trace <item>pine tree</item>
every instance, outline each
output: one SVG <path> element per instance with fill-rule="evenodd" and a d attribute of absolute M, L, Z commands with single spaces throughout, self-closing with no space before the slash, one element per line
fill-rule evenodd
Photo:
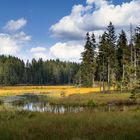
<path fill-rule="evenodd" d="M 116 74 L 115 76 L 116 70 L 116 40 L 117 38 L 115 34 L 115 29 L 113 24 L 111 23 L 113 22 L 110 22 L 108 27 L 107 28 L 107 41 L 108 45 L 107 58 L 108 56 L 107 60 L 108 58 L 107 63 L 107 70 L 108 72 L 107 77 L 108 87 L 108 91 L 110 91 L 110 86 L 114 83 L 115 85 L 116 79 Z"/>
<path fill-rule="evenodd" d="M 135 61 L 136 69 L 135 73 L 136 79 L 135 79 L 137 84 L 140 84 L 140 27 L 136 27 L 135 38 Z"/>
<path fill-rule="evenodd" d="M 95 78 L 96 66 L 97 68 L 96 63 L 96 42 L 94 33 L 92 33 L 91 40 L 92 49 L 94 50 L 92 50 L 93 54 L 93 65 L 92 63 L 93 67 L 92 65 L 93 69 L 93 86 L 95 86 Z M 91 57 L 92 57 L 92 56 L 91 55 Z"/>
<path fill-rule="evenodd" d="M 118 46 L 117 53 L 117 63 L 118 61 L 117 70 L 117 80 L 120 84 L 119 83 L 121 90 L 121 91 L 128 86 L 129 73 L 128 69 L 130 64 L 129 57 L 130 55 L 127 43 L 127 38 L 125 32 L 122 30 L 119 36 L 118 42 L 117 45 Z"/>
<path fill-rule="evenodd" d="M 93 81 L 95 80 L 93 80 L 95 77 L 95 58 L 94 60 L 95 53 L 94 49 L 95 43 L 95 38 L 93 34 L 92 37 L 92 41 L 89 34 L 90 33 L 87 33 L 86 38 L 86 43 L 84 48 L 84 52 L 82 53 L 82 57 L 81 72 L 81 82 L 82 86 L 87 87 L 92 87 L 93 85 Z"/>

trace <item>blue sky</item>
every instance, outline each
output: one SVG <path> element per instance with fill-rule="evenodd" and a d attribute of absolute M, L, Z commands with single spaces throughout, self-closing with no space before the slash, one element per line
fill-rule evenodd
<path fill-rule="evenodd" d="M 54 38 L 53 40 L 50 38 L 49 39 L 50 34 L 49 29 L 51 26 L 51 25 L 56 23 L 61 18 L 64 16 L 69 14 L 73 5 L 76 4 L 85 4 L 85 0 L 0 0 L 0 8 L 2 12 L 0 12 L 0 25 L 2 28 L 4 24 L 11 19 L 12 19 L 16 20 L 22 17 L 24 17 L 28 22 L 28 26 L 25 27 L 24 30 L 26 32 L 33 36 L 33 41 L 43 43 L 50 42 L 50 39 L 51 39 L 51 42 L 54 42 Z"/>
<path fill-rule="evenodd" d="M 87 31 L 91 32 L 95 32 L 97 38 L 103 32 L 109 21 L 113 21 L 117 28 L 128 28 L 130 21 L 135 27 L 140 21 L 140 0 L 115 0 L 111 1 L 101 0 L 0 0 L 0 53 L 8 55 L 8 54 L 15 55 L 25 60 L 27 59 L 43 57 L 45 59 L 54 59 L 59 58 L 62 60 L 78 61 L 80 57 L 80 54 L 83 49 L 84 36 Z"/>

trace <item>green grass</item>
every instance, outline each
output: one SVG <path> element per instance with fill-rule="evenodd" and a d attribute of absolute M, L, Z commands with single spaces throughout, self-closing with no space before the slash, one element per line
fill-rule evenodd
<path fill-rule="evenodd" d="M 60 98 L 50 97 L 48 99 L 49 102 L 53 104 L 58 104 L 69 105 L 67 106 L 72 105 L 86 105 L 91 101 L 92 101 L 96 104 L 101 105 L 105 105 L 112 102 L 112 103 L 115 102 L 126 102 L 131 100 L 129 98 L 131 94 L 129 93 L 113 93 L 109 94 L 95 93 L 88 93 L 86 94 L 77 94 L 64 97 Z"/>
<path fill-rule="evenodd" d="M 56 114 L 56 115 L 48 113 L 34 113 L 22 111 L 21 112 L 17 111 L 1 111 L 0 114 L 0 140 L 139 140 L 140 138 L 140 111 L 132 112 L 114 112 L 106 113 L 100 112 L 96 113 L 90 112 L 84 112 L 75 114 L 71 113 L 65 114 Z"/>
<path fill-rule="evenodd" d="M 69 113 L 61 114 L 45 113 L 21 111 L 18 111 L 4 107 L 5 106 L 0 106 L 0 140 L 140 140 L 140 114 L 139 103 L 137 108 L 132 109 L 128 108 L 123 112 L 115 111 L 110 112 L 90 111 L 92 110 L 76 113 Z M 129 96 L 130 98 L 130 93 L 113 93 L 109 94 L 93 93 L 88 93 L 86 94 L 74 94 L 69 96 L 59 97 L 48 97 L 48 101 L 53 104 L 62 104 L 68 106 L 79 105 L 83 106 L 84 105 L 94 106 L 99 105 L 105 105 L 109 103 L 120 102 L 125 102 L 130 101 Z"/>

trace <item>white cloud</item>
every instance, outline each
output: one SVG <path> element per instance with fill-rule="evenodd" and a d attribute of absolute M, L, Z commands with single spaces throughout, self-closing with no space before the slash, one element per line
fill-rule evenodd
<path fill-rule="evenodd" d="M 22 18 L 16 21 L 12 20 L 8 21 L 5 27 L 6 31 L 13 31 L 15 32 L 1 33 L 0 34 L 0 54 L 9 55 L 11 55 L 19 57 L 25 60 L 26 60 L 28 56 L 27 55 L 26 53 L 25 53 L 29 44 L 28 45 L 28 41 L 32 40 L 31 39 L 31 36 L 28 35 L 22 31 L 17 31 L 22 28 L 26 25 L 27 21 L 24 19 Z"/>
<path fill-rule="evenodd" d="M 117 28 L 128 28 L 130 24 L 130 23 L 134 25 L 135 26 L 139 24 L 140 20 L 140 0 L 133 0 L 129 2 L 125 2 L 119 5 L 115 5 L 110 2 L 112 1 L 102 0 L 87 0 L 87 4 L 86 6 L 80 5 L 74 5 L 72 9 L 71 14 L 64 17 L 57 23 L 51 26 L 50 30 L 55 37 L 67 38 L 65 39 L 72 40 L 83 39 L 84 36 L 87 31 L 93 31 L 98 32 L 98 30 L 105 30 L 105 29 L 111 20 L 116 27 Z"/>
<path fill-rule="evenodd" d="M 30 49 L 30 51 L 33 57 L 36 59 L 42 58 L 44 60 L 50 59 L 47 49 L 45 47 L 39 46 L 40 47 L 35 47 Z"/>
<path fill-rule="evenodd" d="M 50 51 L 51 57 L 56 58 L 63 60 L 79 61 L 80 57 L 81 57 L 81 53 L 83 50 L 84 43 L 75 43 L 77 39 L 78 40 L 84 40 L 85 35 L 87 31 L 91 33 L 92 32 L 94 32 L 97 42 L 99 37 L 106 29 L 106 28 L 110 21 L 112 21 L 115 26 L 117 30 L 116 29 L 117 34 L 123 27 L 127 32 L 129 29 L 130 23 L 134 25 L 132 26 L 136 26 L 139 24 L 140 20 L 140 0 L 133 0 L 129 2 L 125 2 L 119 5 L 114 5 L 111 0 L 110 1 L 106 0 L 86 0 L 87 5 L 86 6 L 80 5 L 74 5 L 71 11 L 70 15 L 68 15 L 64 17 L 57 23 L 51 26 L 50 29 L 54 37 L 62 38 L 63 39 L 67 39 L 67 42 L 59 42 L 54 45 L 50 48 Z M 69 41 L 72 40 L 71 42 Z"/>
<path fill-rule="evenodd" d="M 81 51 L 82 53 L 84 49 L 82 44 L 74 42 L 68 42 L 64 43 L 60 42 L 58 43 L 57 43 L 50 48 L 50 52 L 51 56 L 55 58 L 59 58 L 61 60 L 73 61 L 78 62 L 80 61 L 81 53 Z"/>
<path fill-rule="evenodd" d="M 33 58 L 37 59 L 37 61 L 40 57 L 41 58 L 44 60 L 50 59 L 46 53 L 42 52 L 37 52 L 32 54 Z"/>
<path fill-rule="evenodd" d="M 53 45 L 53 46 L 48 49 L 45 48 L 47 47 L 35 47 L 30 49 L 30 52 L 35 59 L 43 58 L 43 60 L 54 59 L 59 59 L 63 61 L 69 61 L 76 62 L 80 62 L 81 52 L 83 52 L 84 48 L 81 42 L 66 42 L 64 43 L 60 42 Z"/>
<path fill-rule="evenodd" d="M 3 54 L 10 55 L 8 54 L 13 55 L 17 55 L 18 54 L 20 50 L 20 46 L 18 46 L 17 42 L 11 38 L 11 36 L 7 34 L 0 34 L 0 54 Z"/>
<path fill-rule="evenodd" d="M 30 51 L 34 53 L 39 52 L 45 52 L 46 50 L 46 48 L 44 47 L 34 47 L 36 48 L 31 48 Z"/>
<path fill-rule="evenodd" d="M 106 0 L 87 0 L 87 4 L 92 5 L 90 4 L 95 4 L 96 6 L 96 8 L 100 8 L 100 7 L 108 4 L 108 1 Z"/>
<path fill-rule="evenodd" d="M 13 37 L 15 39 L 23 42 L 30 41 L 32 37 L 28 35 L 26 35 L 26 32 L 25 34 L 22 30 L 21 32 L 14 34 Z"/>
<path fill-rule="evenodd" d="M 23 18 L 21 18 L 17 20 L 12 20 L 8 21 L 4 28 L 9 31 L 16 31 L 23 28 L 27 23 L 27 20 Z"/>
<path fill-rule="evenodd" d="M 85 31 L 81 30 L 79 27 L 79 25 L 82 21 L 81 13 L 82 14 L 87 11 L 88 11 L 90 7 L 89 6 L 85 7 L 82 5 L 75 5 L 75 7 L 74 5 L 70 15 L 68 16 L 63 17 L 59 22 L 54 25 L 52 25 L 50 29 L 53 33 L 55 37 L 61 37 L 59 38 L 63 37 L 62 38 L 68 37 L 70 39 L 81 39 L 81 35 L 83 37 L 85 33 Z"/>

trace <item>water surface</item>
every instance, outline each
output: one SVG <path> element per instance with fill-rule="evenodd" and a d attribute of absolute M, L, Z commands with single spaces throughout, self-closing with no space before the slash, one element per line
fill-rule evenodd
<path fill-rule="evenodd" d="M 103 106 L 95 106 L 97 107 L 89 106 L 73 106 L 57 105 L 53 105 L 48 102 L 48 97 L 45 95 L 39 95 L 30 93 L 26 93 L 26 94 L 14 96 L 2 97 L 0 99 L 2 106 L 4 106 L 18 110 L 24 110 L 36 112 L 49 112 L 57 114 L 72 113 L 70 112 L 75 113 L 86 111 L 102 112 L 119 111 L 126 111 L 131 109 L 132 110 L 136 109 L 140 109 L 140 106 L 138 105 L 132 106 L 124 105 L 120 105 L 110 104 Z"/>
<path fill-rule="evenodd" d="M 5 97 L 1 98 L 2 104 L 2 105 L 7 107 L 12 108 L 19 110 L 24 110 L 36 112 L 43 112 L 60 113 L 73 112 L 75 113 L 80 112 L 84 110 L 84 107 L 78 106 L 74 107 L 72 106 L 56 105 L 51 105 L 47 100 L 48 97 L 44 95 L 39 95 L 33 94 L 29 93 L 31 94 L 26 94 L 14 96 Z"/>

